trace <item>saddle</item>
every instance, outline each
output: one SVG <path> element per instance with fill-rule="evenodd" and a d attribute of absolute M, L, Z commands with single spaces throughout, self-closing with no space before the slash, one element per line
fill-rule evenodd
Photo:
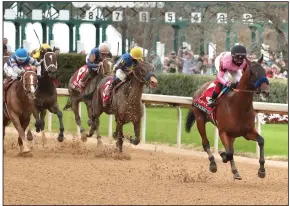
<path fill-rule="evenodd" d="M 204 91 L 200 97 L 193 101 L 192 105 L 205 113 L 208 119 L 209 119 L 216 125 L 217 125 L 216 118 L 215 113 L 216 115 L 216 106 L 222 97 L 228 93 L 231 89 L 227 87 L 224 87 L 218 96 L 216 105 L 212 108 L 207 106 L 208 102 L 208 101 L 211 97 L 217 82 L 213 82 L 213 83 L 209 85 L 207 89 Z"/>

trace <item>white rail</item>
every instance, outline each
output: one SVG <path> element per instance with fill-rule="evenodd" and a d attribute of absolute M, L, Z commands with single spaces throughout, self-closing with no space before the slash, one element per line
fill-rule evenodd
<path fill-rule="evenodd" d="M 141 137 L 142 143 L 146 144 L 146 108 L 145 103 L 149 103 L 166 104 L 174 105 L 177 109 L 178 113 L 177 134 L 177 144 L 180 149 L 181 144 L 182 130 L 182 116 L 181 107 L 189 107 L 192 103 L 192 98 L 190 97 L 171 96 L 167 95 L 142 94 L 142 98 L 144 113 L 142 120 Z M 253 103 L 254 109 L 258 112 L 268 112 L 273 113 L 288 114 L 288 104 L 269 103 L 255 102 Z M 219 139 L 218 130 L 219 129 L 215 128 L 214 152 L 218 152 L 218 147 Z M 112 125 L 113 117 L 111 114 L 109 117 L 109 126 L 108 137 L 112 137 L 113 134 L 112 129 Z M 57 94 L 61 96 L 68 96 L 68 90 L 63 88 L 57 88 Z M 261 122 L 257 114 L 256 119 L 257 129 L 260 134 L 261 132 Z M 48 129 L 51 133 L 51 125 L 52 117 L 50 113 L 48 115 Z M 256 151 L 258 157 L 259 154 L 259 148 L 257 144 Z M 81 117 L 81 105 L 80 103 L 79 111 Z M 79 134 L 79 129 L 77 125 L 77 131 Z"/>

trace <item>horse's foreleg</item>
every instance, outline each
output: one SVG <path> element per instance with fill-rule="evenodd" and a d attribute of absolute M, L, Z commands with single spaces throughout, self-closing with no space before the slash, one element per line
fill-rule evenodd
<path fill-rule="evenodd" d="M 239 180 L 241 180 L 242 179 L 239 173 L 235 164 L 235 162 L 233 158 L 234 152 L 234 148 L 233 146 L 235 139 L 236 138 L 228 136 L 225 132 L 220 132 L 220 138 L 223 144 L 226 151 L 225 152 L 221 152 L 220 155 L 222 157 L 222 161 L 225 163 L 228 163 L 226 162 L 230 161 L 232 173 L 234 174 L 233 178 Z"/>
<path fill-rule="evenodd" d="M 20 148 L 20 152 L 23 153 L 31 152 L 30 151 L 30 150 L 27 145 L 27 143 L 25 137 L 25 131 L 20 122 L 18 115 L 13 112 L 10 112 L 10 116 L 12 121 L 14 125 L 14 126 L 18 132 L 19 134 L 18 140 Z"/>
<path fill-rule="evenodd" d="M 260 167 L 258 171 L 258 175 L 260 178 L 264 178 L 266 175 L 266 171 L 264 166 L 265 162 L 264 153 L 264 138 L 260 135 L 258 133 L 255 129 L 247 134 L 246 133 L 245 139 L 250 140 L 257 141 L 260 149 L 260 157 L 259 159 Z"/>
<path fill-rule="evenodd" d="M 36 131 L 38 134 L 41 130 L 41 126 L 42 124 L 40 120 L 39 115 L 40 112 L 38 108 L 37 107 L 36 105 L 33 109 L 33 115 L 36 121 L 35 122 Z"/>
<path fill-rule="evenodd" d="M 202 143 L 204 151 L 207 152 L 208 156 L 208 158 L 210 162 L 209 170 L 213 173 L 214 173 L 217 171 L 217 167 L 214 156 L 213 155 L 210 149 L 210 144 L 206 134 L 206 128 L 205 126 L 206 122 L 204 113 L 203 113 L 196 109 L 193 109 L 193 112 L 195 116 L 197 124 L 197 128 L 199 132 L 202 139 Z"/>
<path fill-rule="evenodd" d="M 86 105 L 88 117 L 88 123 L 87 121 L 88 126 L 91 126 L 92 124 L 92 101 L 88 101 L 85 103 Z"/>
<path fill-rule="evenodd" d="M 116 146 L 119 150 L 120 154 L 122 152 L 123 146 L 123 123 L 122 123 L 119 121 L 117 121 L 116 129 L 117 139 Z"/>
<path fill-rule="evenodd" d="M 81 124 L 81 119 L 79 113 L 79 109 L 78 111 L 80 100 L 74 99 L 72 99 L 72 110 L 74 113 L 75 117 L 75 121 L 78 126 L 80 130 L 81 136 L 82 141 L 86 141 L 87 139 L 85 131 Z"/>
<path fill-rule="evenodd" d="M 133 122 L 134 127 L 135 139 L 130 138 L 130 143 L 135 144 L 133 145 L 138 145 L 140 142 L 140 135 L 141 121 L 139 120 L 140 121 Z"/>
<path fill-rule="evenodd" d="M 59 142 L 62 142 L 64 140 L 64 136 L 63 131 L 64 133 L 63 119 L 63 115 L 61 111 L 59 110 L 59 106 L 57 102 L 55 102 L 54 105 L 49 108 L 49 111 L 52 113 L 56 114 L 58 117 L 60 125 L 60 132 L 57 139 L 58 139 Z"/>
<path fill-rule="evenodd" d="M 45 118 L 47 111 L 46 109 L 42 109 L 40 112 L 41 127 L 42 132 L 43 131 L 45 127 Z"/>
<path fill-rule="evenodd" d="M 235 164 L 235 163 L 233 156 L 231 161 L 230 159 L 231 169 L 234 176 L 232 177 L 235 179 L 240 180 L 243 178 L 240 175 L 238 170 Z M 231 137 L 230 137 L 228 141 L 229 143 L 229 149 L 228 151 L 232 152 L 234 155 L 234 149 L 233 145 L 234 145 L 235 138 Z"/>
<path fill-rule="evenodd" d="M 90 126 L 90 130 L 88 135 L 86 136 L 88 137 L 92 137 L 93 134 L 96 128 L 93 118 L 92 103 L 92 101 L 90 101 L 86 102 L 86 103 L 88 118 L 88 126 Z M 98 133 L 99 133 L 97 130 L 97 137 L 98 139 L 99 135 Z M 98 126 L 97 127 L 98 129 Z"/>

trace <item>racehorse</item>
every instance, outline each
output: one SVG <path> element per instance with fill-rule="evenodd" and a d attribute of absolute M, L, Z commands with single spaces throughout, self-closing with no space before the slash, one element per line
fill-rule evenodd
<path fill-rule="evenodd" d="M 96 90 L 93 95 L 92 107 L 93 109 L 93 125 L 96 130 L 97 137 L 98 141 L 101 137 L 99 133 L 99 126 L 100 122 L 99 119 L 100 115 L 104 112 L 107 114 L 115 114 L 116 124 L 117 122 L 116 131 L 114 135 L 117 139 L 116 145 L 120 152 L 122 152 L 123 139 L 123 125 L 127 123 L 132 122 L 134 126 L 135 139 L 130 138 L 130 144 L 138 145 L 140 141 L 140 130 L 141 118 L 143 114 L 141 98 L 144 84 L 148 85 L 151 87 L 157 87 L 158 83 L 155 75 L 152 71 L 153 69 L 152 65 L 146 62 L 142 62 L 137 66 L 130 72 L 129 72 L 125 82 L 123 83 L 119 83 L 113 90 L 110 96 L 106 95 L 106 90 L 110 85 L 113 81 L 113 77 L 109 76 L 101 80 Z M 109 101 L 107 105 L 104 108 L 103 104 L 105 101 Z"/>
<path fill-rule="evenodd" d="M 56 114 L 58 117 L 60 125 L 60 132 L 57 138 L 59 142 L 62 142 L 64 138 L 63 113 L 59 110 L 59 106 L 57 102 L 57 93 L 54 79 L 53 74 L 57 69 L 57 59 L 55 53 L 50 49 L 44 49 L 42 48 L 40 52 L 41 72 L 41 76 L 38 83 L 38 88 L 36 92 L 35 107 L 34 112 L 33 110 L 33 115 L 36 121 L 35 125 L 36 129 L 36 132 L 44 131 L 45 123 L 44 119 L 46 115 L 47 109 L 52 113 Z"/>
<path fill-rule="evenodd" d="M 84 99 L 83 94 L 83 93 L 78 90 L 73 83 L 79 84 L 78 83 L 84 75 L 86 73 L 84 72 L 89 72 L 87 67 L 83 66 L 75 72 L 73 76 L 70 78 L 68 87 L 69 95 L 67 102 L 64 108 L 62 109 L 66 110 L 71 107 L 75 115 L 75 121 L 78 126 L 79 126 L 82 137 L 82 140 L 86 140 L 86 137 L 92 137 L 94 130 L 91 123 L 92 117 L 92 102 L 89 97 Z M 105 58 L 102 62 L 99 70 L 97 75 L 92 78 L 87 86 L 86 84 L 85 94 L 89 91 L 90 86 L 96 87 L 99 81 L 106 76 L 112 74 L 112 67 L 114 62 L 113 59 L 109 58 Z M 79 108 L 79 103 L 83 101 L 86 104 L 88 116 L 89 117 L 88 124 L 91 128 L 89 132 L 89 134 L 86 134 L 85 130 L 82 126 L 78 108 Z M 90 96 L 93 94 L 87 94 Z M 94 84 L 96 85 L 91 85 Z"/>
<path fill-rule="evenodd" d="M 28 126 L 30 122 L 30 118 L 34 107 L 35 93 L 37 89 L 38 80 L 35 72 L 30 70 L 26 70 L 22 76 L 20 80 L 7 80 L 4 85 L 3 106 L 4 115 L 3 116 L 3 139 L 5 135 L 5 127 L 8 126 L 11 120 L 19 135 L 18 139 L 18 143 L 20 147 L 21 154 L 30 152 L 30 149 L 28 148 L 25 136 L 25 131 Z"/>
<path fill-rule="evenodd" d="M 213 173 L 217 171 L 217 166 L 213 155 L 210 150 L 210 145 L 206 133 L 205 124 L 210 121 L 218 127 L 220 139 L 225 148 L 225 152 L 221 152 L 220 155 L 224 163 L 230 161 L 232 173 L 234 174 L 234 179 L 242 179 L 238 171 L 233 158 L 234 150 L 234 142 L 236 137 L 242 136 L 247 140 L 257 141 L 260 148 L 260 160 L 259 158 L 260 167 L 258 171 L 258 175 L 260 178 L 264 178 L 266 174 L 264 166 L 265 161 L 264 158 L 264 138 L 255 130 L 255 112 L 253 106 L 253 99 L 254 93 L 259 93 L 264 98 L 269 97 L 269 83 L 265 71 L 261 65 L 263 58 L 263 54 L 257 62 L 251 62 L 247 60 L 248 67 L 243 70 L 243 74 L 237 88 L 232 91 L 225 87 L 222 92 L 226 90 L 226 94 L 218 98 L 217 104 L 211 111 L 201 102 L 205 101 L 205 95 L 208 90 L 207 89 L 204 93 L 205 85 L 193 95 L 193 104 L 189 110 L 186 120 L 185 128 L 188 133 L 190 130 L 196 119 L 197 122 L 197 128 L 202 139 L 202 144 L 205 152 L 207 152 L 210 163 L 209 169 Z M 207 98 L 212 95 L 210 93 Z M 201 97 L 199 95 L 203 93 Z"/>

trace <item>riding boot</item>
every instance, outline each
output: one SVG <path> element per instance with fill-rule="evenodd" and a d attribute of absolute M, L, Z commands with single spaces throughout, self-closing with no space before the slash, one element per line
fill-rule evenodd
<path fill-rule="evenodd" d="M 122 81 L 118 78 L 116 78 L 108 88 L 106 91 L 106 94 L 107 96 L 110 95 L 114 87 Z M 108 105 L 108 101 L 106 101 L 103 105 L 103 107 L 106 107 Z"/>
<path fill-rule="evenodd" d="M 86 81 L 90 78 L 90 74 L 91 73 L 87 72 L 84 77 L 80 80 L 80 85 L 81 87 L 85 87 L 86 85 Z"/>
<path fill-rule="evenodd" d="M 215 104 L 216 106 L 216 100 L 219 94 L 218 92 L 214 91 L 211 98 L 208 100 L 208 102 L 207 106 L 212 108 Z"/>

